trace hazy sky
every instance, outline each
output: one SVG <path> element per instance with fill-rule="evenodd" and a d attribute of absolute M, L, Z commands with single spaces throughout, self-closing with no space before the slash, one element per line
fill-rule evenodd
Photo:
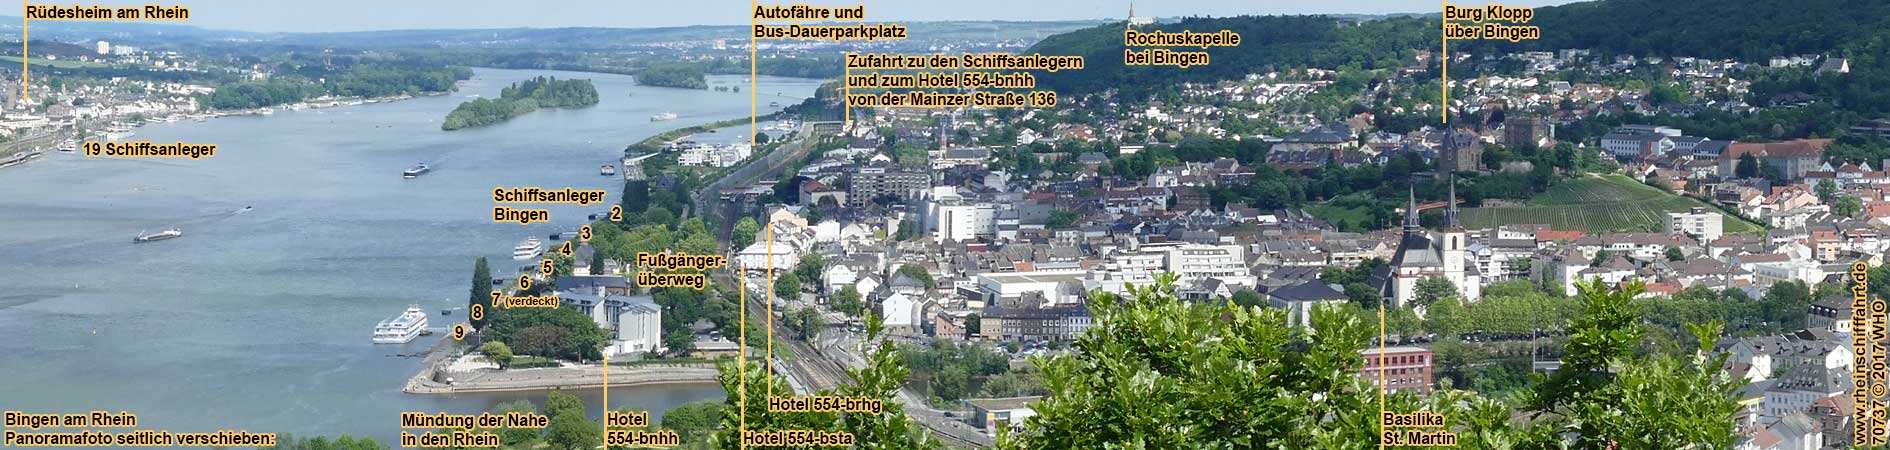
<path fill-rule="evenodd" d="M 724 25 L 748 23 L 750 11 L 746 0 L 508 0 L 181 0 L 176 3 L 191 7 L 192 19 L 182 23 L 210 29 L 305 32 L 445 28 L 568 27 L 582 26 L 635 28 L 709 24 Z M 1126 0 L 846 0 L 834 1 L 798 0 L 818 6 L 866 5 L 868 21 L 928 20 L 1047 20 L 1123 18 L 1130 2 Z M 1246 14 L 1377 13 L 1441 12 L 1440 1 L 1412 0 L 1142 0 L 1135 4 L 1137 16 L 1226 16 Z M 1569 3 L 1565 0 L 1513 0 L 1501 2 L 1514 7 Z"/>

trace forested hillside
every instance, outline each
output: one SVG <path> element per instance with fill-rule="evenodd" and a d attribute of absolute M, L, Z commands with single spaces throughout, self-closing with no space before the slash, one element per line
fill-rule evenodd
<path fill-rule="evenodd" d="M 1422 49 L 1438 47 L 1439 37 L 1435 20 L 1410 17 L 1369 21 L 1355 26 L 1338 18 L 1323 16 L 1243 16 L 1226 18 L 1195 18 L 1142 30 L 1213 32 L 1225 29 L 1241 34 L 1241 46 L 1210 48 L 1211 64 L 1183 69 L 1171 67 L 1123 66 L 1123 24 L 1118 22 L 1052 36 L 1037 43 L 1024 53 L 1041 53 L 1047 55 L 1084 55 L 1086 69 L 1037 73 L 1041 85 L 1065 94 L 1084 94 L 1118 87 L 1126 97 L 1137 98 L 1176 82 L 1197 82 L 1236 78 L 1249 74 L 1298 67 L 1374 69 L 1407 66 Z M 1146 83 L 1158 79 L 1164 83 Z"/>
<path fill-rule="evenodd" d="M 1730 58 L 1763 64 L 1772 56 L 1861 51 L 1868 40 L 1882 41 L 1882 35 L 1890 21 L 1890 2 L 1841 0 L 1605 0 L 1536 8 L 1537 18 L 1528 24 L 1542 27 L 1542 39 L 1517 43 L 1501 42 L 1452 42 L 1453 50 L 1486 48 L 1498 51 L 1540 50 L 1584 48 L 1607 54 L 1687 56 L 1721 59 Z"/>
<path fill-rule="evenodd" d="M 1890 1 L 1792 0 L 1604 0 L 1538 8 L 1530 24 L 1542 28 L 1540 41 L 1452 41 L 1452 52 L 1501 53 L 1536 50 L 1590 49 L 1602 55 L 1685 56 L 1738 60 L 1763 66 L 1771 57 L 1810 54 L 1851 58 L 1852 76 L 1821 79 L 1799 78 L 1755 86 L 1755 91 L 1799 91 L 1830 98 L 1850 98 L 1842 108 L 1872 114 L 1890 113 L 1890 70 L 1884 70 L 1884 55 L 1890 55 Z M 1418 51 L 1439 49 L 1438 14 L 1356 22 L 1329 16 L 1244 16 L 1224 18 L 1194 18 L 1146 29 L 1205 32 L 1227 29 L 1242 34 L 1241 46 L 1211 48 L 1212 64 L 1185 69 L 1169 67 L 1125 67 L 1122 62 L 1124 24 L 1118 22 L 1050 36 L 1024 52 L 1085 56 L 1087 69 L 1038 74 L 1041 83 L 1064 94 L 1083 94 L 1115 87 L 1132 99 L 1173 83 L 1147 83 L 1152 80 L 1195 82 L 1228 79 L 1292 67 L 1373 69 L 1412 65 Z"/>

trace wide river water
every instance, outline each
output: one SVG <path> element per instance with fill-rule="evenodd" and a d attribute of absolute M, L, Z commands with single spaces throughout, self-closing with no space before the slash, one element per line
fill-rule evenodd
<path fill-rule="evenodd" d="M 473 260 L 486 255 L 498 277 L 512 272 L 511 248 L 523 238 L 572 229 L 608 205 L 552 207 L 551 223 L 523 225 L 490 222 L 492 188 L 504 185 L 609 190 L 614 203 L 622 181 L 598 175 L 600 164 L 615 163 L 624 146 L 666 129 L 749 115 L 749 93 L 643 87 L 620 75 L 481 69 L 455 93 L 396 102 L 147 125 L 132 140 L 220 144 L 216 157 L 201 159 L 105 159 L 55 153 L 21 166 L 0 169 L 0 409 L 40 413 L 133 412 L 141 428 L 188 432 L 245 429 L 255 432 L 367 436 L 396 447 L 400 411 L 475 413 L 512 399 L 543 400 L 543 392 L 421 396 L 399 392 L 422 361 L 399 355 L 424 351 L 446 332 L 402 345 L 370 345 L 371 328 L 413 303 L 425 307 L 438 330 L 464 318 L 464 310 L 442 317 L 439 309 L 465 305 Z M 541 110 L 495 126 L 447 132 L 438 129 L 445 114 L 473 94 L 491 98 L 506 84 L 541 74 L 594 80 L 602 102 L 584 110 Z M 654 423 L 669 408 L 691 401 L 724 398 L 716 384 L 612 388 L 611 406 L 649 409 Z M 812 95 L 818 80 L 760 77 L 761 113 Z M 181 226 L 183 238 L 133 245 L 134 234 Z M 404 181 L 398 173 L 416 162 L 430 163 L 433 173 Z M 602 390 L 577 391 L 597 415 Z M 711 76 L 711 84 L 744 84 L 744 78 Z M 678 119 L 652 123 L 651 115 L 674 111 Z"/>

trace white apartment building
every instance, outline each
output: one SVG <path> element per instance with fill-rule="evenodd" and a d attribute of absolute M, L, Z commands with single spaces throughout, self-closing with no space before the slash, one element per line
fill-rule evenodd
<path fill-rule="evenodd" d="M 1153 283 L 1156 275 L 1164 273 L 1175 273 L 1179 287 L 1197 287 L 1211 279 L 1217 279 L 1226 284 L 1240 286 L 1254 286 L 1257 281 L 1247 268 L 1242 247 L 1238 245 L 1211 245 L 1187 243 L 1146 244 L 1136 249 L 1111 253 L 1091 277 L 1104 291 L 1120 293 L 1125 292 L 1124 285 L 1129 282 L 1139 286 Z"/>
<path fill-rule="evenodd" d="M 970 241 L 982 236 L 986 238 L 995 234 L 996 210 L 990 203 L 967 203 L 955 201 L 948 201 L 935 207 L 935 226 L 934 241 L 940 243 L 947 240 L 956 241 Z"/>
<path fill-rule="evenodd" d="M 942 243 L 946 241 L 970 241 L 980 237 L 994 237 L 997 230 L 997 207 L 991 203 L 971 201 L 962 197 L 954 186 L 935 186 L 924 192 L 924 200 L 923 229 L 931 232 L 935 243 Z"/>
<path fill-rule="evenodd" d="M 1721 213 L 1709 211 L 1702 207 L 1696 207 L 1687 212 L 1669 212 L 1666 230 L 1667 234 L 1684 233 L 1691 236 L 1700 241 L 1710 241 L 1719 239 L 1723 233 L 1723 218 Z"/>
<path fill-rule="evenodd" d="M 1815 262 L 1806 260 L 1791 260 L 1785 261 L 1753 264 L 1749 266 L 1754 275 L 1756 283 L 1761 286 L 1769 286 L 1778 282 L 1791 281 L 1798 281 L 1804 283 L 1808 286 L 1814 286 L 1825 278 L 1826 273 L 1821 265 Z"/>
<path fill-rule="evenodd" d="M 752 148 L 746 144 L 712 145 L 699 144 L 682 148 L 677 157 L 678 165 L 695 166 L 726 167 L 732 166 L 748 158 L 752 153 Z"/>
<path fill-rule="evenodd" d="M 1168 248 L 1168 271 L 1178 274 L 1184 282 L 1203 280 L 1207 278 L 1219 278 L 1226 280 L 1245 278 L 1250 281 L 1244 284 L 1251 285 L 1251 276 L 1246 267 L 1241 246 L 1235 245 L 1218 245 L 1184 244 Z M 1147 245 L 1144 250 L 1151 249 Z"/>

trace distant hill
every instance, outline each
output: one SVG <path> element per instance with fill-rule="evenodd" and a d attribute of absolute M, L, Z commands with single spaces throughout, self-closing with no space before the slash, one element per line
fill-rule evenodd
<path fill-rule="evenodd" d="M 1145 28 L 1172 31 L 1188 30 L 1209 33 L 1225 29 L 1241 34 L 1242 42 L 1240 46 L 1208 48 L 1212 60 L 1209 65 L 1186 68 L 1147 66 L 1126 66 L 1122 63 L 1124 22 L 1116 22 L 1047 37 L 1023 53 L 1085 56 L 1086 69 L 1038 74 L 1040 84 L 1064 93 L 1081 94 L 1119 87 L 1125 96 L 1133 98 L 1178 82 L 1199 82 L 1235 78 L 1254 73 L 1298 67 L 1378 69 L 1403 66 L 1414 58 L 1419 50 L 1438 47 L 1439 39 L 1435 19 L 1404 17 L 1359 22 L 1331 16 L 1240 16 L 1224 18 L 1192 18 Z M 1197 48 L 1176 49 L 1193 51 Z"/>
<path fill-rule="evenodd" d="M 230 43 L 362 49 L 469 46 L 483 48 L 554 50 L 607 50 L 667 41 L 720 39 L 746 42 L 747 27 L 734 25 L 709 25 L 639 28 L 588 27 L 382 30 L 342 32 L 257 32 L 211 29 L 172 23 L 130 22 L 49 21 L 33 23 L 31 31 L 32 38 L 69 41 L 100 39 L 155 45 Z M 1096 24 L 1091 21 L 961 21 L 901 22 L 917 40 L 1019 40 L 1030 43 L 1046 36 Z M 18 35 L 20 18 L 0 16 L 0 35 Z"/>
<path fill-rule="evenodd" d="M 71 58 L 81 56 L 96 56 L 96 47 L 77 45 L 62 42 L 34 39 L 29 42 L 28 48 L 32 56 L 37 57 L 49 55 L 53 55 L 63 58 Z M 10 41 L 0 41 L 0 55 L 18 56 L 21 42 L 17 40 Z"/>
<path fill-rule="evenodd" d="M 1541 40 L 1518 42 L 1465 42 L 1464 48 L 1543 50 L 1585 48 L 1608 54 L 1618 54 L 1731 58 L 1763 64 L 1771 56 L 1824 53 L 1860 49 L 1863 42 L 1890 29 L 1890 2 L 1879 0 L 1604 0 L 1535 8 L 1537 18 L 1528 24 L 1542 27 Z M 1455 51 L 1459 41 L 1452 42 Z"/>
<path fill-rule="evenodd" d="M 1501 52 L 1587 48 L 1606 54 L 1619 54 L 1734 58 L 1763 65 L 1771 55 L 1834 54 L 1853 58 L 1853 65 L 1874 66 L 1878 55 L 1890 54 L 1890 1 L 1810 0 L 1603 0 L 1537 8 L 1532 25 L 1541 27 L 1543 38 L 1537 41 L 1452 41 L 1452 51 Z M 1047 37 L 1025 53 L 1085 55 L 1088 69 L 1039 75 L 1040 82 L 1062 92 L 1078 94 L 1116 87 L 1130 97 L 1177 82 L 1221 80 L 1288 67 L 1353 68 L 1367 69 L 1393 67 L 1408 63 L 1418 50 L 1439 49 L 1439 14 L 1374 19 L 1336 16 L 1246 16 L 1223 18 L 1196 18 L 1155 26 L 1160 30 L 1210 32 L 1226 28 L 1243 34 L 1242 46 L 1210 48 L 1211 65 L 1182 69 L 1167 67 L 1124 67 L 1121 62 L 1123 22 L 1117 22 Z"/>

